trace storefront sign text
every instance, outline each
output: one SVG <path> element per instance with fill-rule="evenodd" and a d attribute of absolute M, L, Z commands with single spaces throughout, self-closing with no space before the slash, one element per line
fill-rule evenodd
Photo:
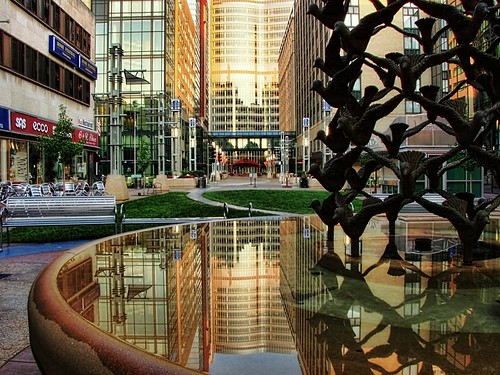
<path fill-rule="evenodd" d="M 76 67 L 78 67 L 79 59 L 79 55 L 77 51 L 60 39 L 53 35 L 49 35 L 49 52 L 54 55 Z"/>
<path fill-rule="evenodd" d="M 98 136 L 96 132 L 92 132 L 87 130 L 79 129 L 75 129 L 74 133 L 73 134 L 73 138 L 72 138 L 74 142 L 79 142 L 83 140 L 86 140 L 84 144 L 88 146 L 92 146 L 97 147 L 98 145 Z"/>
<path fill-rule="evenodd" d="M 0 107 L 0 130 L 8 130 L 10 129 L 9 122 L 9 110 L 6 108 Z"/>
<path fill-rule="evenodd" d="M 54 123 L 39 119 L 28 115 L 15 112 L 11 112 L 11 130 L 18 133 L 30 134 L 39 136 L 48 135 L 53 135 L 56 124 Z"/>
<path fill-rule="evenodd" d="M 97 66 L 90 60 L 84 56 L 83 56 L 75 49 L 61 39 L 54 35 L 49 35 L 49 53 L 70 64 L 86 75 L 94 80 L 98 79 L 97 78 Z"/>

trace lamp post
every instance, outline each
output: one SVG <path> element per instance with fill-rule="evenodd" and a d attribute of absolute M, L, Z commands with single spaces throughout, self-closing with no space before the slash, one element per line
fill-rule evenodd
<path fill-rule="evenodd" d="M 134 155 L 134 159 L 133 174 L 137 176 L 137 113 L 134 106 L 133 111 L 134 109 L 133 116 L 134 116 L 133 123 L 133 137 Z"/>
<path fill-rule="evenodd" d="M 214 142 L 212 142 L 212 146 L 215 150 L 214 161 L 213 169 L 214 179 L 213 177 L 214 183 L 217 183 L 218 167 L 218 160 L 219 146 Z"/>
<path fill-rule="evenodd" d="M 194 118 L 189 118 L 189 168 L 193 171 L 197 170 L 197 162 L 196 164 L 197 155 L 196 144 L 197 146 L 196 131 L 196 119 Z"/>
<path fill-rule="evenodd" d="M 173 121 L 168 124 L 171 126 L 171 159 L 172 173 L 175 175 L 180 175 L 181 171 L 180 154 L 180 112 L 181 108 L 179 99 L 172 99 L 171 108 L 172 113 Z"/>
<path fill-rule="evenodd" d="M 305 172 L 309 171 L 310 167 L 310 118 L 304 116 L 302 126 L 303 124 L 303 135 L 302 133 L 303 139 L 303 167 Z"/>
<path fill-rule="evenodd" d="M 109 86 L 110 90 L 108 95 L 109 105 L 109 149 L 110 173 L 106 179 L 106 190 L 113 195 L 115 195 L 117 201 L 122 202 L 128 200 L 129 196 L 125 178 L 122 174 L 122 127 L 123 129 L 122 106 L 123 100 L 122 93 L 122 57 L 124 52 L 120 44 L 114 44 L 108 50 L 110 57 L 110 71 L 108 75 Z"/>
<path fill-rule="evenodd" d="M 285 136 L 283 131 L 281 131 L 280 134 L 280 182 L 282 185 L 284 181 L 285 165 Z"/>
<path fill-rule="evenodd" d="M 328 128 L 326 119 L 330 116 L 331 112 L 331 107 L 324 99 L 322 102 L 322 127 L 326 134 L 328 134 Z M 326 147 L 326 143 L 322 143 L 322 163 L 323 167 L 325 165 L 327 160 L 331 159 L 332 155 L 332 153 L 330 149 Z"/>

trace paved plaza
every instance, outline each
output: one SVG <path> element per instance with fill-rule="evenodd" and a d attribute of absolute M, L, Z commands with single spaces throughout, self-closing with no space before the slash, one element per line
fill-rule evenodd
<path fill-rule="evenodd" d="M 36 244 L 13 244 L 6 246 L 0 254 L 0 332 L 0 375 L 30 375 L 41 374 L 30 350 L 27 314 L 27 302 L 30 289 L 33 282 L 44 267 L 56 258 L 63 252 L 79 245 L 85 241 L 69 241 L 71 242 Z M 269 179 L 261 177 L 251 183 L 249 177 L 232 177 L 211 184 L 206 188 L 196 188 L 189 191 L 189 197 L 209 204 L 222 205 L 221 203 L 210 201 L 201 197 L 204 192 L 211 189 L 222 190 L 234 190 L 251 188 L 264 189 L 280 189 L 284 188 L 278 179 Z M 129 189 L 130 200 L 144 198 L 143 189 Z"/>
<path fill-rule="evenodd" d="M 31 374 L 41 374 L 30 350 L 27 314 L 27 304 L 28 296 L 32 283 L 43 269 L 63 252 L 84 243 L 85 241 L 70 241 L 58 243 L 30 244 L 13 244 L 6 246 L 0 254 L 0 327 L 2 334 L 0 338 L 0 375 Z M 212 189 L 221 190 L 260 189 L 282 189 L 287 188 L 298 189 L 297 185 L 292 182 L 289 187 L 285 187 L 276 179 L 268 179 L 262 176 L 256 182 L 244 177 L 232 177 L 228 179 L 211 184 L 206 188 L 196 188 L 188 190 L 190 198 L 206 203 L 222 206 L 222 203 L 210 201 L 201 197 L 204 192 Z M 129 189 L 130 199 L 139 199 L 145 197 L 143 189 Z"/>

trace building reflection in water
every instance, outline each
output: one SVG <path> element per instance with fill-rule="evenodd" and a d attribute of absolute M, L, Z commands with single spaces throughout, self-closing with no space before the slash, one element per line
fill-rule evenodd
<path fill-rule="evenodd" d="M 362 239 L 362 258 L 349 257 L 349 244 L 339 226 L 335 228 L 333 241 L 326 241 L 326 228 L 316 216 L 286 219 L 228 221 L 167 227 L 127 234 L 95 245 L 95 256 L 82 260 L 77 256 L 62 269 L 58 281 L 61 292 L 71 306 L 104 331 L 143 349 L 190 368 L 208 372 L 216 354 L 241 355 L 260 353 L 294 354 L 303 374 L 500 374 L 500 360 L 496 360 L 500 328 L 500 265 L 496 248 L 491 248 L 475 260 L 473 267 L 463 267 L 453 228 L 448 223 L 435 218 L 399 218 L 395 246 L 388 246 L 386 220 L 380 216 L 372 219 Z M 494 218 L 483 234 L 485 243 L 498 244 L 499 222 Z M 430 239 L 431 248 L 422 250 L 414 246 L 417 238 Z"/>

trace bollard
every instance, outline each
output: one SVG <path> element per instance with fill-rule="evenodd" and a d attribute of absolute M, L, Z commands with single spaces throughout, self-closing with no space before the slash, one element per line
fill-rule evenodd
<path fill-rule="evenodd" d="M 248 216 L 250 217 L 252 216 L 252 212 L 253 206 L 251 202 L 248 204 Z"/>
<path fill-rule="evenodd" d="M 223 206 L 223 210 L 224 217 L 226 220 L 229 212 L 229 209 L 228 204 L 224 202 Z"/>

